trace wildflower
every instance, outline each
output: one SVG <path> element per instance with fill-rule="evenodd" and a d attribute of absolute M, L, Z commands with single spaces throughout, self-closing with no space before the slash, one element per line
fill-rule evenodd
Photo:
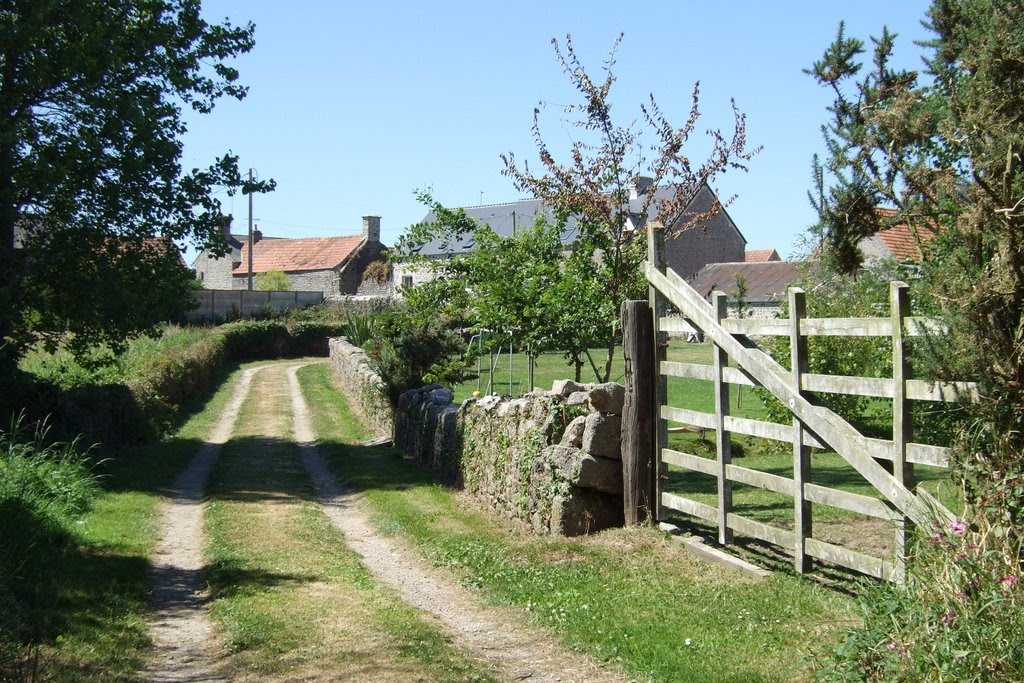
<path fill-rule="evenodd" d="M 684 643 L 686 646 L 690 646 L 692 641 L 691 640 L 690 638 L 686 638 L 684 641 Z"/>
<path fill-rule="evenodd" d="M 1018 582 L 1019 578 L 1017 575 L 1011 574 L 1003 577 L 1000 582 L 1004 589 L 1005 590 L 1010 588 Z"/>
<path fill-rule="evenodd" d="M 967 529 L 967 525 L 965 521 L 959 518 L 955 519 L 949 523 L 949 528 L 956 536 L 961 537 L 966 533 Z"/>

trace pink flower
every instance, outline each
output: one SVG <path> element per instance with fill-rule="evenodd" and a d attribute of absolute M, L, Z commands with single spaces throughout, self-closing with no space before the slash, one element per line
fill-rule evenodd
<path fill-rule="evenodd" d="M 1011 574 L 1003 577 L 1000 582 L 1004 589 L 1008 589 L 1017 583 L 1020 578 L 1016 575 Z"/>
<path fill-rule="evenodd" d="M 966 533 L 967 529 L 967 525 L 965 521 L 961 519 L 955 519 L 949 523 L 949 528 L 956 536 L 961 537 Z"/>

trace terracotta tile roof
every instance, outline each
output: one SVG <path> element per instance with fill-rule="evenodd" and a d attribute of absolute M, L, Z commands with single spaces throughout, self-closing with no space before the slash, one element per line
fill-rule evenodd
<path fill-rule="evenodd" d="M 343 263 L 360 245 L 364 239 L 362 235 L 350 236 L 283 239 L 262 239 L 253 246 L 253 273 L 261 273 L 273 270 L 279 270 L 287 272 L 316 271 L 334 269 Z M 248 244 L 244 242 L 241 251 L 241 263 L 234 268 L 234 274 L 246 274 L 248 270 Z"/>
<path fill-rule="evenodd" d="M 781 259 L 779 255 L 775 249 L 759 249 L 757 250 L 749 250 L 745 251 L 745 256 L 744 261 L 748 263 L 771 262 L 780 261 Z"/>
<path fill-rule="evenodd" d="M 935 228 L 928 226 L 916 226 L 916 238 L 907 224 L 900 223 L 880 231 L 876 235 L 897 260 L 907 260 L 920 261 L 924 258 L 917 241 L 926 246 L 936 235 Z M 878 207 L 875 211 L 884 219 L 892 219 L 898 214 L 896 210 Z"/>
<path fill-rule="evenodd" d="M 802 261 L 771 261 L 751 263 L 723 263 L 709 264 L 700 270 L 690 283 L 699 294 L 706 297 L 714 290 L 722 291 L 733 298 L 737 293 L 737 276 L 745 279 L 747 290 L 746 297 L 748 301 L 780 301 L 786 297 L 787 288 L 802 278 L 812 264 Z"/>

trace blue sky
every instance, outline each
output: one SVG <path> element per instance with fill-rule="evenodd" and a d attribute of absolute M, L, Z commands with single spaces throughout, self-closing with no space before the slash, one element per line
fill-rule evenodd
<path fill-rule="evenodd" d="M 898 33 L 902 65 L 919 66 L 918 49 L 910 42 L 928 37 L 920 23 L 928 4 L 922 0 L 783 2 L 533 2 L 305 2 L 205 0 L 204 13 L 209 21 L 255 22 L 256 49 L 234 62 L 250 92 L 244 101 L 223 100 L 211 115 L 190 117 L 184 159 L 186 167 L 202 166 L 229 149 L 262 178 L 275 178 L 277 191 L 255 197 L 254 219 L 265 234 L 282 237 L 357 234 L 364 214 L 381 215 L 382 239 L 389 244 L 426 213 L 412 192 L 428 187 L 445 206 L 506 202 L 521 196 L 502 171 L 501 153 L 514 152 L 519 159 L 536 160 L 530 129 L 533 107 L 545 101 L 544 129 L 553 146 L 570 139 L 558 105 L 575 102 L 575 94 L 555 60 L 549 39 L 571 33 L 578 55 L 595 75 L 617 34 L 623 32 L 612 93 L 613 111 L 623 124 L 640 117 L 639 105 L 651 94 L 676 126 L 684 122 L 694 81 L 701 81 L 702 118 L 697 129 L 731 127 L 730 96 L 747 116 L 749 143 L 764 146 L 747 173 L 729 172 L 714 183 L 721 196 L 738 195 L 728 210 L 752 248 L 777 248 L 785 257 L 815 216 L 806 199 L 812 154 L 822 151 L 820 127 L 827 119 L 828 93 L 802 73 L 833 39 L 839 20 L 846 19 L 848 34 L 866 39 L 886 25 Z M 247 201 L 239 195 L 223 199 L 238 228 L 246 227 Z M 694 137 L 693 156 L 700 158 L 704 134 Z"/>

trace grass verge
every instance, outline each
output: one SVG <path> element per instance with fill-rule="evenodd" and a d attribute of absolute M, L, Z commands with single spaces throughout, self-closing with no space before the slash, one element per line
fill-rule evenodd
<path fill-rule="evenodd" d="M 310 403 L 314 425 L 335 475 L 363 491 L 376 511 L 375 522 L 382 531 L 408 537 L 432 563 L 446 567 L 493 602 L 519 608 L 563 639 L 567 646 L 590 654 L 643 679 L 659 681 L 700 680 L 776 681 L 804 677 L 818 648 L 835 639 L 837 630 L 853 622 L 853 604 L 845 597 L 787 575 L 777 574 L 762 582 L 694 559 L 662 534 L 651 529 L 614 530 L 583 539 L 540 538 L 510 530 L 504 522 L 459 503 L 457 494 L 438 485 L 430 473 L 388 448 L 352 448 L 337 427 L 337 414 L 348 411 L 343 397 L 333 389 L 326 367 L 312 365 L 298 374 L 307 394 L 320 397 Z"/>
<path fill-rule="evenodd" d="M 210 611 L 223 637 L 231 679 L 468 681 L 487 680 L 478 665 L 453 648 L 440 632 L 371 578 L 355 553 L 347 549 L 342 533 L 331 524 L 318 505 L 309 479 L 299 460 L 299 448 L 291 438 L 291 406 L 284 364 L 257 374 L 248 400 L 243 405 L 233 438 L 226 444 L 211 479 L 205 525 L 211 562 L 208 576 L 214 593 Z M 351 419 L 341 421 L 331 416 L 335 431 L 346 442 L 359 438 L 362 428 Z"/>

